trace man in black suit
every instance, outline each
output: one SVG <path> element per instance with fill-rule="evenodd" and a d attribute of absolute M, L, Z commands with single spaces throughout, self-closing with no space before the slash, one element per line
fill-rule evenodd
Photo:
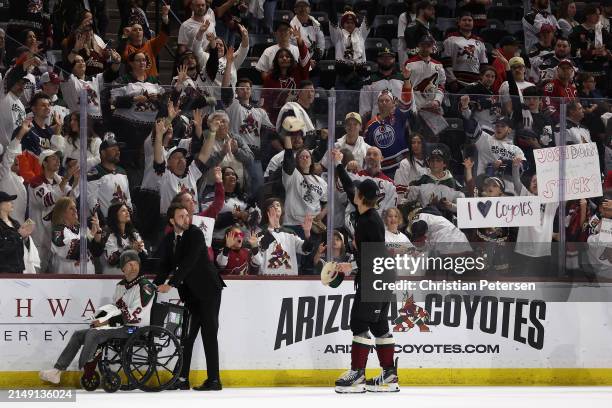
<path fill-rule="evenodd" d="M 160 268 L 154 282 L 158 287 L 159 292 L 166 293 L 173 287 L 177 287 L 181 299 L 190 313 L 191 317 L 187 338 L 183 343 L 183 364 L 181 375 L 175 385 L 175 389 L 189 390 L 189 375 L 193 345 L 200 329 L 206 358 L 208 378 L 205 382 L 193 390 L 204 391 L 221 390 L 222 386 L 219 377 L 219 358 L 217 337 L 219 312 L 221 300 L 221 292 L 225 285 L 218 272 L 210 260 L 204 236 L 201 230 L 190 223 L 190 216 L 186 208 L 179 204 L 173 204 L 168 209 L 167 216 L 174 231 L 165 236 L 160 246 L 161 254 Z"/>

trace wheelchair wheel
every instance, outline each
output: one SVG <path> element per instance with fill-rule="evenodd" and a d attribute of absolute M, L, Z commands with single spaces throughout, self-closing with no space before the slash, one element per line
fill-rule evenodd
<path fill-rule="evenodd" d="M 121 383 L 121 379 L 118 373 L 110 372 L 105 374 L 102 380 L 102 388 L 108 393 L 113 393 L 120 389 Z"/>
<path fill-rule="evenodd" d="M 98 373 L 94 371 L 92 375 L 86 377 L 85 375 L 81 376 L 80 383 L 83 389 L 87 391 L 93 391 L 97 389 L 100 384 L 100 376 Z"/>
<path fill-rule="evenodd" d="M 140 329 L 130 336 L 122 351 L 122 364 L 128 380 L 141 390 L 149 392 L 155 392 L 164 390 L 171 386 L 179 376 L 182 366 L 182 347 L 177 337 L 165 328 L 154 326 L 149 326 Z"/>

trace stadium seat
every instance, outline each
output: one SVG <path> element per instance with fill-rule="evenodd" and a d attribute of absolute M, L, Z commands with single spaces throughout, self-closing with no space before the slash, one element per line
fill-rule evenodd
<path fill-rule="evenodd" d="M 393 15 L 399 17 L 403 13 L 407 11 L 407 7 L 403 1 L 394 1 L 396 2 L 392 2 L 385 6 L 384 10 L 385 14 L 388 14 Z"/>
<path fill-rule="evenodd" d="M 508 0 L 493 0 L 491 4 L 491 8 L 492 7 L 509 6 Z"/>
<path fill-rule="evenodd" d="M 290 22 L 294 15 L 295 14 L 291 11 L 287 10 L 276 10 L 274 14 L 273 22 L 283 21 Z"/>
<path fill-rule="evenodd" d="M 374 29 L 373 36 L 384 38 L 390 41 L 398 36 L 397 35 L 398 17 L 393 15 L 380 15 L 376 16 L 372 25 Z"/>
<path fill-rule="evenodd" d="M 510 33 L 514 35 L 515 35 L 523 30 L 523 28 L 522 21 L 518 20 L 506 20 L 505 23 L 506 30 Z"/>
<path fill-rule="evenodd" d="M 328 89 L 332 88 L 335 84 L 335 60 L 322 60 L 318 62 L 318 65 L 321 73 L 320 78 L 320 83 L 323 88 Z"/>
<path fill-rule="evenodd" d="M 382 38 L 377 38 L 367 38 L 365 42 L 365 46 L 366 58 L 369 61 L 375 61 L 377 57 L 379 51 L 385 48 L 391 48 L 390 44 L 386 39 Z"/>
<path fill-rule="evenodd" d="M 245 68 L 246 61 L 238 70 L 237 77 L 244 77 L 248 78 L 252 81 L 254 85 L 262 85 L 262 81 L 261 74 L 255 67 L 257 63 L 258 59 L 257 57 L 252 57 L 245 60 L 248 61 L 248 65 Z"/>
<path fill-rule="evenodd" d="M 450 29 L 456 29 L 457 25 L 457 22 L 455 18 L 438 17 L 436 22 L 436 26 L 440 31 L 445 32 Z"/>
<path fill-rule="evenodd" d="M 487 11 L 487 15 L 488 19 L 495 19 L 503 21 L 510 19 L 514 19 L 515 11 L 515 7 L 509 6 L 491 6 Z"/>
<path fill-rule="evenodd" d="M 262 35 L 250 35 L 249 38 L 250 49 L 249 50 L 249 56 L 254 57 L 259 57 L 263 52 L 266 48 L 277 42 L 274 36 L 270 35 L 260 34 Z"/>
<path fill-rule="evenodd" d="M 484 42 L 487 42 L 496 47 L 502 37 L 509 35 L 509 33 L 504 29 L 489 28 L 481 29 L 480 36 Z"/>
<path fill-rule="evenodd" d="M 325 36 L 329 36 L 329 18 L 327 12 L 322 11 L 319 11 L 315 12 L 311 12 L 310 15 L 318 21 L 321 25 L 321 29 L 323 32 Z"/>
<path fill-rule="evenodd" d="M 313 105 L 313 113 L 316 115 L 323 115 L 327 116 L 328 110 L 329 110 L 328 103 L 328 92 L 323 88 L 319 87 L 315 89 L 315 99 Z"/>
<path fill-rule="evenodd" d="M 485 28 L 495 29 L 499 29 L 503 30 L 507 29 L 505 27 L 505 23 L 498 19 L 488 19 L 487 22 L 487 27 Z"/>
<path fill-rule="evenodd" d="M 365 15 L 367 11 L 371 6 L 371 5 L 374 0 L 358 0 L 353 3 L 352 7 L 355 12 L 359 12 L 360 14 Z"/>
<path fill-rule="evenodd" d="M 454 12 L 452 8 L 446 5 L 438 4 L 435 7 L 435 14 L 438 19 L 441 17 L 448 18 L 454 17 Z"/>

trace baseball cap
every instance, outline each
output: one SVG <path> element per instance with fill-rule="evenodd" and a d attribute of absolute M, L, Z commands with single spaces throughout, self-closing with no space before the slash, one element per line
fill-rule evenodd
<path fill-rule="evenodd" d="M 305 3 L 306 5 L 310 6 L 310 4 L 309 0 L 296 0 L 294 4 L 294 6 L 296 6 L 301 3 Z"/>
<path fill-rule="evenodd" d="M 559 61 L 558 66 L 559 67 L 562 65 L 568 65 L 572 67 L 573 68 L 574 66 L 573 62 L 571 60 L 567 59 L 562 59 L 564 60 Z"/>
<path fill-rule="evenodd" d="M 289 133 L 293 133 L 303 131 L 305 124 L 303 121 L 293 116 L 288 116 L 283 120 L 282 125 L 283 130 L 284 130 Z"/>
<path fill-rule="evenodd" d="M 167 157 L 169 158 L 175 153 L 182 153 L 186 158 L 188 154 L 188 153 L 187 149 L 183 148 L 184 147 L 175 146 L 168 151 L 168 153 Z"/>
<path fill-rule="evenodd" d="M 442 147 L 438 145 L 433 148 L 430 152 L 428 157 L 430 158 L 433 156 L 439 156 L 444 162 L 448 162 L 448 155 L 446 151 Z"/>
<path fill-rule="evenodd" d="M 100 152 L 108 148 L 116 146 L 119 146 L 118 142 L 116 141 L 114 133 L 110 132 L 107 132 L 104 136 L 104 140 L 101 144 L 99 148 Z"/>
<path fill-rule="evenodd" d="M 349 112 L 345 117 L 345 122 L 349 119 L 353 119 L 357 121 L 361 124 L 362 124 L 362 119 L 359 113 L 355 112 Z"/>
<path fill-rule="evenodd" d="M 502 124 L 509 127 L 512 127 L 512 122 L 510 119 L 510 118 L 502 116 L 503 117 L 498 117 L 494 122 L 495 125 L 500 124 Z"/>
<path fill-rule="evenodd" d="M 375 182 L 371 178 L 367 178 L 362 181 L 355 181 L 354 184 L 356 188 L 365 199 L 371 200 L 376 198 L 378 194 L 378 188 Z"/>
<path fill-rule="evenodd" d="M 17 195 L 10 195 L 7 193 L 3 191 L 0 191 L 0 202 L 6 202 L 15 200 L 17 197 Z"/>
<path fill-rule="evenodd" d="M 57 154 L 58 152 L 58 151 L 47 149 L 41 152 L 39 156 L 39 163 L 42 165 L 46 158 Z"/>
<path fill-rule="evenodd" d="M 395 53 L 388 48 L 384 48 L 380 50 L 377 55 L 378 57 L 387 56 L 395 56 Z"/>
<path fill-rule="evenodd" d="M 61 82 L 61 81 L 59 77 L 56 73 L 52 72 L 46 72 L 41 75 L 40 79 L 41 85 L 50 82 L 54 84 L 58 84 L 58 86 Z"/>
<path fill-rule="evenodd" d="M 509 60 L 509 66 L 511 67 L 519 65 L 524 66 L 525 66 L 525 63 L 523 58 L 521 57 L 514 57 Z"/>
<path fill-rule="evenodd" d="M 435 38 L 429 34 L 426 34 L 421 37 L 420 38 L 418 44 L 430 43 L 433 44 L 436 42 Z"/>
<path fill-rule="evenodd" d="M 513 36 L 512 35 L 508 35 L 501 38 L 499 43 L 500 47 L 511 45 L 518 46 L 519 44 L 518 40 Z"/>

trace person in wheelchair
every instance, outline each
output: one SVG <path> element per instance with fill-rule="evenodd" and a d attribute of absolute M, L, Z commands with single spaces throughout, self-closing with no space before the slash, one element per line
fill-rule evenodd
<path fill-rule="evenodd" d="M 128 338 L 134 327 L 149 326 L 151 310 L 156 292 L 156 287 L 140 273 L 140 259 L 138 253 L 133 250 L 123 251 L 120 257 L 120 266 L 125 278 L 118 282 L 113 299 L 115 305 L 106 305 L 99 309 L 108 311 L 107 316 L 101 317 L 98 311 L 98 318 L 92 321 L 89 329 L 78 330 L 73 333 L 68 343 L 60 355 L 53 368 L 40 371 L 39 376 L 41 380 L 59 385 L 62 372 L 66 370 L 73 360 L 79 350 L 83 346 L 79 359 L 78 368 L 84 370 L 84 375 L 95 371 L 98 358 L 96 352 L 100 345 L 111 339 Z M 113 310 L 118 314 L 114 316 Z"/>

